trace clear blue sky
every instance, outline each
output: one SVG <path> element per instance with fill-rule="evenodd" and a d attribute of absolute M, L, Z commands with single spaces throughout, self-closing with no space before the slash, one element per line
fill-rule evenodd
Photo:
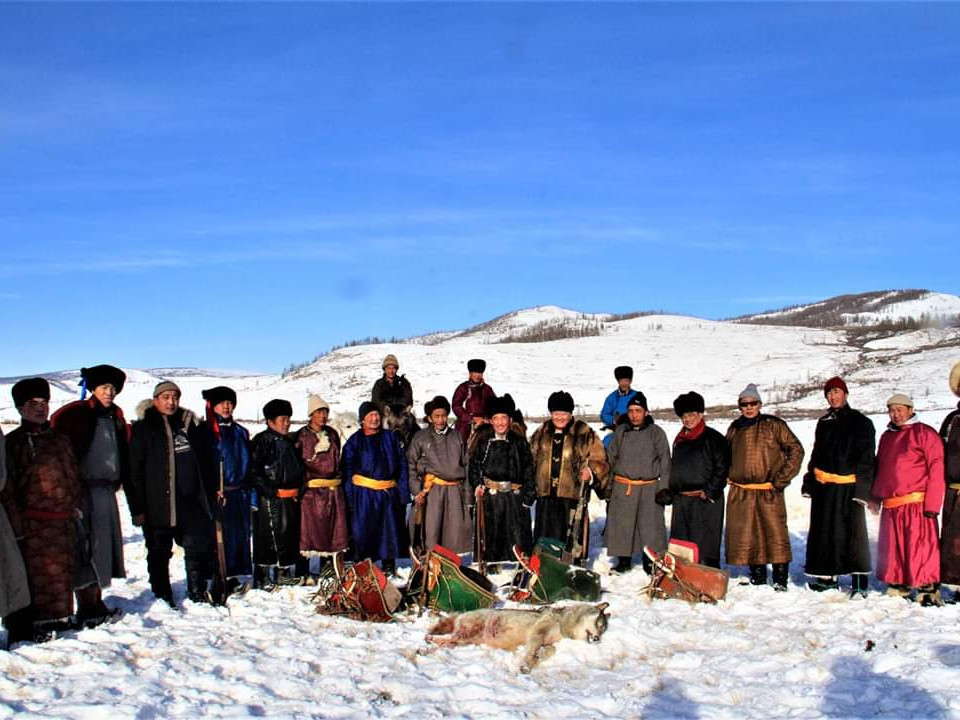
<path fill-rule="evenodd" d="M 960 4 L 764 4 L 518 5 L 282 4 L 0 4 L 0 376 L 106 362 L 132 367 L 195 366 L 275 371 L 352 338 L 462 328 L 509 310 L 550 303 L 596 313 L 658 308 L 715 319 L 850 292 L 903 286 L 958 292 L 957 251 L 960 234 Z"/>

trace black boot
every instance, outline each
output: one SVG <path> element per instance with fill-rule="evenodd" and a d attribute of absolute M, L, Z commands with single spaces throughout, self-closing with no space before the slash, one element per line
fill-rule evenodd
<path fill-rule="evenodd" d="M 933 583 L 918 588 L 916 600 L 924 607 L 943 607 L 944 604 L 940 596 L 939 583 Z"/>
<path fill-rule="evenodd" d="M 611 572 L 618 574 L 622 574 L 628 572 L 632 569 L 632 558 L 629 556 L 619 556 L 616 565 Z"/>
<path fill-rule="evenodd" d="M 390 577 L 396 577 L 396 563 L 395 559 L 391 558 L 386 559 L 382 559 L 381 564 L 381 568 L 384 574 Z"/>
<path fill-rule="evenodd" d="M 776 563 L 772 565 L 772 577 L 774 590 L 778 592 L 786 592 L 788 588 L 789 567 L 789 563 Z"/>
<path fill-rule="evenodd" d="M 652 576 L 653 570 L 653 562 L 644 552 L 641 556 L 642 566 L 643 570 L 648 576 Z"/>
<path fill-rule="evenodd" d="M 767 568 L 765 564 L 763 565 L 749 565 L 750 581 L 750 585 L 765 585 L 767 582 Z"/>
<path fill-rule="evenodd" d="M 194 568 L 188 571 L 186 575 L 187 585 L 187 595 L 188 599 L 195 603 L 206 603 L 210 602 L 210 597 L 208 593 L 207 580 L 202 570 Z"/>
<path fill-rule="evenodd" d="M 274 566 L 257 564 L 253 569 L 253 588 L 260 589 L 268 592 L 273 590 L 276 586 L 271 577 L 271 571 Z"/>
<path fill-rule="evenodd" d="M 33 635 L 32 606 L 15 611 L 3 618 L 3 624 L 7 631 L 7 646 L 9 647 L 16 643 L 33 641 Z"/>
<path fill-rule="evenodd" d="M 835 577 L 815 577 L 812 581 L 808 583 L 808 588 L 813 591 L 818 592 L 823 592 L 829 590 L 835 590 L 839 589 L 838 579 Z"/>
<path fill-rule="evenodd" d="M 851 575 L 851 589 L 850 598 L 866 598 L 868 587 L 868 577 L 866 573 L 855 573 Z"/>

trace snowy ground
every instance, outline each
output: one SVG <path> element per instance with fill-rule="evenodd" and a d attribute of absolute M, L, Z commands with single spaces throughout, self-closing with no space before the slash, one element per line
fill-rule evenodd
<path fill-rule="evenodd" d="M 794 555 L 789 593 L 740 585 L 742 570 L 736 567 L 727 600 L 715 606 L 638 599 L 637 592 L 647 581 L 642 570 L 612 578 L 598 538 L 604 521 L 602 504 L 594 503 L 593 567 L 601 573 L 611 616 L 609 630 L 598 645 L 562 640 L 557 653 L 526 676 L 518 674 L 518 656 L 487 648 L 446 649 L 418 656 L 430 618 L 404 618 L 392 625 L 374 625 L 314 614 L 309 588 L 289 588 L 270 594 L 253 591 L 230 602 L 229 611 L 183 602 L 180 613 L 153 599 L 147 584 L 143 542 L 139 531 L 126 525 L 128 577 L 108 590 L 108 601 L 123 607 L 127 615 L 115 625 L 70 634 L 46 645 L 22 645 L 0 655 L 0 717 L 131 718 L 221 716 L 292 717 L 388 717 L 609 718 L 960 717 L 960 638 L 957 634 L 960 606 L 925 608 L 881 595 L 875 581 L 866 600 L 851 601 L 839 593 L 818 594 L 805 589 L 802 571 L 808 509 L 796 482 L 787 491 Z M 813 422 L 792 425 L 808 451 L 812 444 Z M 179 554 L 172 563 L 177 597 L 185 594 Z M 875 542 L 877 521 L 870 517 L 870 533 Z M 676 424 L 665 427 L 670 437 L 678 430 Z"/>

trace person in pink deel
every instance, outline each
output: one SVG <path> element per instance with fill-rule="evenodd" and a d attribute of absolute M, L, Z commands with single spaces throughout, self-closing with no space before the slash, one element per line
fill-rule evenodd
<path fill-rule="evenodd" d="M 877 555 L 877 578 L 888 585 L 887 594 L 907 598 L 913 588 L 917 590 L 917 601 L 924 605 L 943 605 L 939 595 L 940 565 L 937 517 L 943 505 L 945 490 L 944 483 L 943 444 L 936 430 L 918 420 L 911 397 L 898 393 L 888 398 L 887 405 L 891 421 L 880 439 L 872 496 L 883 508 L 880 520 Z"/>

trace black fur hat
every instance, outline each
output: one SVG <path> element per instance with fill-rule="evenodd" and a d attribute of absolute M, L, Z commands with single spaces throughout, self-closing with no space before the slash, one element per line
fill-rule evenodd
<path fill-rule="evenodd" d="M 433 398 L 432 400 L 427 402 L 424 407 L 424 413 L 428 418 L 431 416 L 432 412 L 438 409 L 442 409 L 449 414 L 451 409 L 450 404 L 444 396 L 438 395 Z"/>
<path fill-rule="evenodd" d="M 499 397 L 493 396 L 489 398 L 486 404 L 485 411 L 486 417 L 490 418 L 498 414 L 505 414 L 512 417 L 516 409 L 515 403 L 510 394 L 505 394 Z"/>
<path fill-rule="evenodd" d="M 382 414 L 381 408 L 375 403 L 371 401 L 363 401 L 359 407 L 358 412 L 358 421 L 362 424 L 364 417 L 371 412 L 377 412 Z"/>
<path fill-rule="evenodd" d="M 43 378 L 36 377 L 19 380 L 12 388 L 11 392 L 14 404 L 16 408 L 20 408 L 28 401 L 35 398 L 40 398 L 49 401 L 50 397 L 50 387 L 48 382 Z"/>
<path fill-rule="evenodd" d="M 292 417 L 293 413 L 291 402 L 281 399 L 274 399 L 263 405 L 263 415 L 266 420 L 273 420 L 278 417 L 283 416 Z"/>
<path fill-rule="evenodd" d="M 468 372 L 474 372 L 481 373 L 485 372 L 486 366 L 485 360 L 481 359 L 470 359 L 467 364 Z"/>
<path fill-rule="evenodd" d="M 633 379 L 633 371 L 632 367 L 628 366 L 617 366 L 614 371 L 615 379 L 618 381 L 622 379 Z"/>
<path fill-rule="evenodd" d="M 237 396 L 235 391 L 231 388 L 227 386 L 219 386 L 202 391 L 202 398 L 210 403 L 210 407 L 214 407 L 222 402 L 229 400 L 235 407 L 237 404 Z"/>
<path fill-rule="evenodd" d="M 704 413 L 705 407 L 704 397 L 697 393 L 693 391 L 680 395 L 674 400 L 673 405 L 675 412 L 678 417 L 682 417 L 686 412 L 693 412 Z"/>
<path fill-rule="evenodd" d="M 570 394 L 564 391 L 558 391 L 551 394 L 548 399 L 548 410 L 550 413 L 557 411 L 573 413 L 575 405 L 574 400 Z"/>
<path fill-rule="evenodd" d="M 81 368 L 81 376 L 85 381 L 88 390 L 92 390 L 102 385 L 109 384 L 113 385 L 117 394 L 121 392 L 124 386 L 126 378 L 126 374 L 120 369 L 114 366 L 105 364 L 101 364 L 87 368 Z"/>

